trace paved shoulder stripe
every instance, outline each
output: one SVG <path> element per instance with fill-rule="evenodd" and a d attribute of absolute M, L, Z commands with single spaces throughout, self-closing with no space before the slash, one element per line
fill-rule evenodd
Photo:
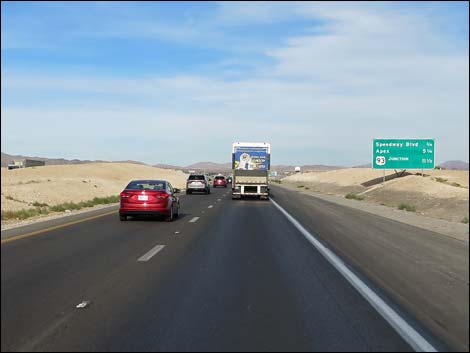
<path fill-rule="evenodd" d="M 5 238 L 1 240 L 1 244 L 4 244 L 21 239 L 37 235 L 50 231 L 62 228 L 92 220 L 113 214 L 117 214 L 117 211 L 111 211 L 106 213 L 94 216 L 89 217 L 82 219 L 54 226 L 24 234 Z"/>
<path fill-rule="evenodd" d="M 341 259 L 319 241 L 309 232 L 294 218 L 278 204 L 274 200 L 270 199 L 274 206 L 278 208 L 286 217 L 304 236 L 341 274 L 375 309 L 392 327 L 415 351 L 434 352 L 438 350 L 434 347 L 411 326 L 394 310 L 370 288 L 347 267 Z"/>

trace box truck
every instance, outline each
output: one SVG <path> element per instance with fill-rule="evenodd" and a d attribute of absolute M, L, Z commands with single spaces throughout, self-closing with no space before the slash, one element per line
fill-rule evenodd
<path fill-rule="evenodd" d="M 271 149 L 269 143 L 263 142 L 235 142 L 232 146 L 232 168 L 233 172 L 232 189 L 232 199 L 239 199 L 246 196 L 257 197 L 263 199 L 269 199 L 269 183 L 270 161 Z"/>

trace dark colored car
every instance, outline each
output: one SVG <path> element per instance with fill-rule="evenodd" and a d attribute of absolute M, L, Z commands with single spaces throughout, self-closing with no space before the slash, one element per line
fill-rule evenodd
<path fill-rule="evenodd" d="M 164 180 L 134 180 L 129 183 L 120 195 L 120 201 L 119 216 L 121 221 L 126 221 L 128 216 L 148 215 L 164 217 L 166 221 L 172 221 L 179 216 L 180 201 L 176 194 L 180 192 L 178 188 L 173 188 L 169 182 Z"/>
<path fill-rule="evenodd" d="M 232 183 L 232 177 L 230 176 L 228 177 L 227 178 L 227 183 Z"/>
<path fill-rule="evenodd" d="M 210 194 L 210 183 L 209 179 L 206 175 L 202 174 L 191 174 L 188 179 L 187 181 L 186 188 L 186 194 L 190 194 L 195 191 L 201 191 L 207 193 L 205 194 Z"/>
<path fill-rule="evenodd" d="M 226 189 L 227 185 L 227 181 L 225 177 L 223 176 L 216 176 L 214 179 L 213 186 L 214 188 L 220 186 L 225 187 Z"/>

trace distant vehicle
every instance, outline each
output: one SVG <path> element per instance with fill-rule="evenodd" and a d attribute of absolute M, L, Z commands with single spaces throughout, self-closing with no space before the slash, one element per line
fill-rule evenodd
<path fill-rule="evenodd" d="M 17 161 L 13 161 L 13 163 L 9 164 L 7 168 L 10 170 L 13 169 L 26 168 L 30 167 L 43 166 L 45 165 L 45 161 L 36 160 L 30 159 L 23 159 L 25 160 Z"/>
<path fill-rule="evenodd" d="M 300 173 L 301 171 L 301 167 L 300 166 L 296 166 L 294 169 L 295 173 Z"/>
<path fill-rule="evenodd" d="M 233 171 L 232 192 L 232 199 L 241 198 L 245 196 L 253 196 L 265 199 L 269 199 L 269 182 L 270 160 L 270 144 L 263 142 L 237 142 L 232 144 L 232 167 Z"/>
<path fill-rule="evenodd" d="M 186 188 L 186 194 L 190 194 L 195 191 L 198 192 L 205 192 L 206 194 L 210 194 L 210 181 L 208 177 L 206 175 L 202 174 L 193 174 L 191 175 L 190 175 L 187 181 Z"/>
<path fill-rule="evenodd" d="M 225 177 L 223 176 L 215 176 L 213 184 L 214 189 L 215 188 L 219 186 L 221 186 L 227 188 L 227 181 Z"/>
<path fill-rule="evenodd" d="M 227 179 L 227 183 L 232 183 L 232 176 L 228 176 Z"/>
<path fill-rule="evenodd" d="M 164 180 L 134 180 L 129 183 L 120 195 L 120 200 L 119 217 L 121 221 L 126 221 L 128 216 L 148 215 L 164 217 L 166 221 L 172 221 L 179 216 L 180 201 L 176 194 L 180 192 L 178 188 L 173 188 L 169 182 Z"/>

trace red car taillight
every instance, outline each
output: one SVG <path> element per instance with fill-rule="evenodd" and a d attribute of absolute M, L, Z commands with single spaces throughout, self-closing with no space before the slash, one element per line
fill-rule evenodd
<path fill-rule="evenodd" d="M 168 193 L 161 193 L 163 194 L 159 194 L 155 196 L 156 198 L 161 199 L 166 199 L 170 196 L 169 195 Z"/>
<path fill-rule="evenodd" d="M 132 195 L 129 193 L 125 192 L 121 192 L 120 195 L 121 198 L 130 198 Z"/>

